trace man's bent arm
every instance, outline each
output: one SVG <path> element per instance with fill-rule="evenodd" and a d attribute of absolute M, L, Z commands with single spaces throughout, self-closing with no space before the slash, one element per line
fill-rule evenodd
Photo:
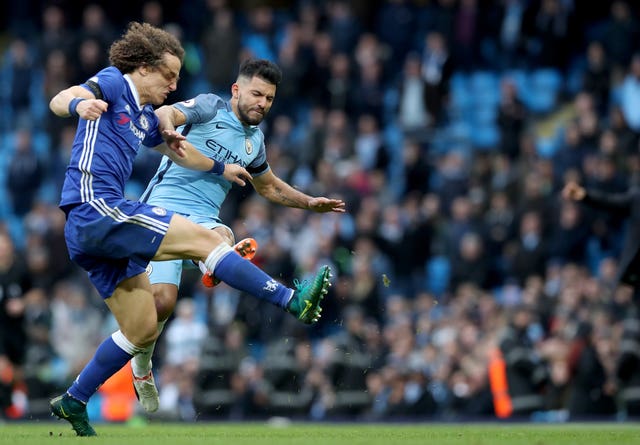
<path fill-rule="evenodd" d="M 161 131 L 166 130 L 175 130 L 175 128 L 186 123 L 186 117 L 181 111 L 174 107 L 170 105 L 164 105 L 156 110 L 155 113 L 159 120 L 159 127 Z"/>
<path fill-rule="evenodd" d="M 257 177 L 252 180 L 252 184 L 258 193 L 265 198 L 274 203 L 294 208 L 309 209 L 309 201 L 313 198 L 294 188 L 290 185 L 276 176 L 270 169 L 264 174 Z"/>
<path fill-rule="evenodd" d="M 75 85 L 61 91 L 52 98 L 49 104 L 50 110 L 59 117 L 70 117 L 69 107 L 70 103 L 74 98 L 95 99 L 95 96 L 89 91 L 81 86 Z"/>

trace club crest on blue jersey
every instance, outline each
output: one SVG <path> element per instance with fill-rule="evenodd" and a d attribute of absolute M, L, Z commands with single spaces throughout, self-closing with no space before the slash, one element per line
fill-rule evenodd
<path fill-rule="evenodd" d="M 245 149 L 247 154 L 250 155 L 253 151 L 253 146 L 251 140 L 248 138 L 246 138 L 245 141 Z"/>
<path fill-rule="evenodd" d="M 144 115 L 142 115 L 139 120 L 139 123 L 142 128 L 146 131 L 149 129 L 149 123 L 147 119 Z"/>
<path fill-rule="evenodd" d="M 165 216 L 167 213 L 166 209 L 159 207 L 153 207 L 152 210 L 154 213 L 160 216 Z"/>
<path fill-rule="evenodd" d="M 181 103 L 183 106 L 188 107 L 193 107 L 195 104 L 195 99 L 189 99 L 182 102 Z"/>
<path fill-rule="evenodd" d="M 148 276 L 150 276 L 151 275 L 153 271 L 153 267 L 151 263 L 150 262 L 147 266 L 145 271 Z"/>

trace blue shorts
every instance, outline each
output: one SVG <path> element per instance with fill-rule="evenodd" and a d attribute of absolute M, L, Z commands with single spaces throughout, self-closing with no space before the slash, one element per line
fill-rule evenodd
<path fill-rule="evenodd" d="M 170 261 L 151 261 L 147 269 L 151 284 L 173 284 L 179 287 L 182 275 L 183 268 L 196 268 L 195 264 L 190 260 L 172 260 Z M 232 233 L 230 228 L 218 220 L 209 219 L 205 221 L 204 219 L 198 217 L 183 215 L 200 225 L 209 229 L 213 229 L 217 227 L 226 227 Z"/>
<path fill-rule="evenodd" d="M 145 272 L 147 265 L 155 255 L 168 229 L 173 212 L 144 203 L 122 199 L 107 202 L 102 198 L 78 206 L 69 211 L 65 228 L 65 237 L 71 259 L 87 271 L 90 279 L 102 297 L 107 298 L 112 295 L 117 285 L 122 281 Z"/>

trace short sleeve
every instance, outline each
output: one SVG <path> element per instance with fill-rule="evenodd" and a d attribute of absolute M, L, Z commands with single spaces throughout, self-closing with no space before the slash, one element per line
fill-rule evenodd
<path fill-rule="evenodd" d="M 116 67 L 109 67 L 102 70 L 82 84 L 80 85 L 95 95 L 93 96 L 100 97 L 96 92 L 97 87 L 102 95 L 102 100 L 111 103 L 121 97 L 124 92 L 125 86 L 125 80 L 121 72 Z"/>
<path fill-rule="evenodd" d="M 173 106 L 182 112 L 186 118 L 186 124 L 196 124 L 208 122 L 214 118 L 219 110 L 226 108 L 226 103 L 218 96 L 214 94 L 200 94 L 200 95 L 182 102 L 175 103 Z"/>

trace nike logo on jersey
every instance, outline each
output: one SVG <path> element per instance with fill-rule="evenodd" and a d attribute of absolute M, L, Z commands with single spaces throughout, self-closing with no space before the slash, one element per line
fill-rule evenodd
<path fill-rule="evenodd" d="M 218 123 L 216 123 L 215 127 L 218 129 L 226 129 L 229 128 Z"/>

